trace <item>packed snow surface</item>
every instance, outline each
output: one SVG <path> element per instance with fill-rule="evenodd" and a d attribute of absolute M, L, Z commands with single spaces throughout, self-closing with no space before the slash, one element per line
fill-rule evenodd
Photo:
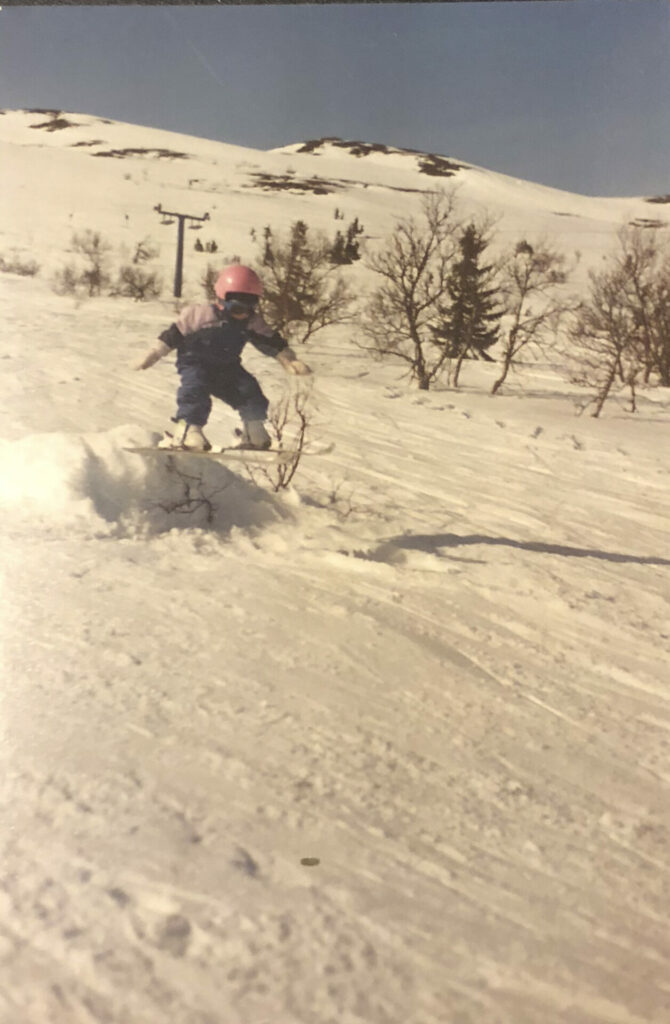
<path fill-rule="evenodd" d="M 326 332 L 303 353 L 314 368 L 309 447 L 290 489 L 275 493 L 255 464 L 138 456 L 125 448 L 152 443 L 173 412 L 175 369 L 170 358 L 142 374 L 129 368 L 174 315 L 173 303 L 100 298 L 79 302 L 53 294 L 45 278 L 0 275 L 0 371 L 4 410 L 0 457 L 2 619 L 0 1020 L 4 1024 L 666 1024 L 670 1017 L 669 873 L 670 688 L 668 395 L 643 391 L 636 416 L 615 400 L 600 421 L 576 414 L 578 395 L 555 365 L 527 365 L 501 396 L 488 396 L 496 365 L 467 365 L 459 390 L 413 391 L 395 365 L 373 363 L 344 329 Z M 41 262 L 63 257 L 54 213 L 53 230 L 15 220 L 3 230 Z M 244 358 L 273 401 L 307 386 L 254 352 Z M 208 432 L 215 443 L 228 441 L 237 419 L 218 404 Z M 298 201 L 281 194 L 268 205 L 267 218 L 292 217 Z M 54 158 L 54 186 L 67 190 L 57 162 L 73 155 L 47 146 L 31 153 Z M 162 163 L 141 187 L 148 208 L 162 180 Z M 96 209 L 81 202 L 75 216 L 94 228 Z M 239 198 L 234 220 L 260 226 Z"/>

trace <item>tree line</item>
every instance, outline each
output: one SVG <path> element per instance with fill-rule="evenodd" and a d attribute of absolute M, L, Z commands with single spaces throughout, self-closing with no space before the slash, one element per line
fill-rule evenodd
<path fill-rule="evenodd" d="M 355 296 L 332 257 L 332 242 L 299 220 L 282 236 L 267 227 L 259 244 L 257 263 L 265 281 L 264 308 L 269 319 L 294 343 L 306 343 L 321 329 L 335 324 L 354 323 L 359 345 L 377 357 L 405 364 L 408 378 L 424 391 L 439 384 L 458 387 L 465 360 L 479 359 L 497 363 L 490 394 L 499 394 L 513 369 L 529 354 L 556 355 L 564 364 L 570 380 L 591 392 L 584 405 L 598 417 L 608 397 L 626 388 L 634 411 L 639 386 L 670 386 L 670 246 L 652 229 L 626 226 L 620 230 L 614 249 L 588 277 L 587 294 L 571 292 L 571 282 L 580 255 L 560 252 L 549 240 L 520 238 L 505 251 L 494 247 L 496 224 L 490 216 L 462 218 L 453 190 L 427 193 L 418 215 L 398 219 L 389 235 L 362 259 L 374 284 L 363 299 Z"/>
<path fill-rule="evenodd" d="M 352 324 L 357 344 L 377 358 L 405 364 L 407 377 L 423 391 L 439 385 L 458 387 L 466 360 L 483 360 L 497 364 L 490 394 L 499 394 L 512 371 L 531 353 L 558 356 L 572 382 L 589 391 L 583 406 L 599 416 L 608 398 L 625 390 L 634 412 L 640 387 L 670 387 L 670 246 L 654 228 L 626 226 L 620 230 L 614 248 L 588 276 L 587 292 L 577 295 L 570 288 L 579 255 L 565 255 L 545 238 L 520 238 L 504 251 L 496 243 L 496 222 L 489 216 L 463 218 L 453 189 L 426 193 L 417 214 L 397 219 L 388 236 L 361 254 L 364 229 L 357 218 L 333 239 L 298 220 L 282 233 L 267 224 L 261 233 L 251 232 L 257 251 L 253 261 L 265 281 L 264 315 L 293 344 L 306 344 L 321 330 L 339 324 Z M 112 294 L 143 300 L 159 296 L 162 282 L 150 266 L 158 252 L 146 238 L 137 244 L 131 258 L 112 278 L 108 265 L 110 247 L 98 232 L 88 231 L 72 237 L 71 249 L 80 262 L 68 264 L 56 276 L 53 288 L 64 294 Z M 369 272 L 372 285 L 363 297 L 353 293 L 351 272 L 346 278 L 341 269 L 360 260 Z M 200 284 L 211 299 L 219 267 L 207 265 Z M 228 256 L 223 262 L 242 262 L 238 256 Z"/>

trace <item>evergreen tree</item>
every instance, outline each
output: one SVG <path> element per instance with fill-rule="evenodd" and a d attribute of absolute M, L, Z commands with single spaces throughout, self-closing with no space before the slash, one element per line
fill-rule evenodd
<path fill-rule="evenodd" d="M 274 261 L 274 257 L 272 249 L 272 231 L 270 226 L 266 226 L 263 233 L 264 241 L 264 248 L 262 258 L 262 265 L 267 267 L 271 266 Z"/>
<path fill-rule="evenodd" d="M 265 229 L 260 257 L 261 265 L 265 268 L 263 305 L 270 321 L 285 336 L 303 343 L 317 331 L 332 324 L 344 322 L 349 319 L 348 308 L 351 298 L 345 283 L 337 275 L 331 256 L 333 246 L 323 234 L 312 235 L 305 221 L 298 220 L 292 224 L 287 234 L 276 238 L 268 225 Z"/>
<path fill-rule="evenodd" d="M 349 226 L 346 233 L 346 239 L 339 230 L 336 234 L 329 256 L 331 262 L 336 265 L 349 265 L 361 258 L 360 251 L 360 245 L 356 238 L 363 233 L 364 229 L 359 223 L 357 217 Z"/>
<path fill-rule="evenodd" d="M 329 258 L 330 262 L 336 265 L 344 265 L 349 262 L 345 252 L 345 238 L 339 230 L 336 234 L 334 242 L 329 254 Z"/>
<path fill-rule="evenodd" d="M 494 281 L 495 269 L 491 264 L 482 265 L 480 260 L 488 245 L 488 241 L 475 224 L 471 223 L 464 230 L 459 240 L 460 258 L 454 263 L 447 282 L 447 291 L 450 300 L 449 304 L 441 309 L 442 323 L 435 331 L 436 336 L 447 349 L 448 356 L 457 361 L 453 376 L 453 383 L 456 387 L 462 363 L 468 355 L 493 361 L 486 351 L 499 340 L 499 322 L 503 313 L 495 299 L 497 292 Z"/>
<path fill-rule="evenodd" d="M 359 244 L 357 240 L 357 236 L 363 234 L 363 229 L 359 222 L 357 217 L 348 227 L 345 249 L 346 262 L 351 263 L 360 259 Z"/>

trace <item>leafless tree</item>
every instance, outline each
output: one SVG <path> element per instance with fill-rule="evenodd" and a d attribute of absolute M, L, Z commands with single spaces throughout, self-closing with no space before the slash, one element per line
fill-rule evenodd
<path fill-rule="evenodd" d="M 593 390 L 594 417 L 598 417 L 617 382 L 626 383 L 631 387 L 631 394 L 634 400 L 636 384 L 642 372 L 642 363 L 635 341 L 636 335 L 634 322 L 625 291 L 625 274 L 593 271 L 590 275 L 590 298 L 579 306 L 569 331 L 573 364 L 571 378 L 573 382 Z"/>
<path fill-rule="evenodd" d="M 569 333 L 572 366 L 571 380 L 592 390 L 594 396 L 585 404 L 594 406 L 593 416 L 598 417 L 609 397 L 622 386 L 630 391 L 630 409 L 635 412 L 637 388 L 642 384 L 649 384 L 655 376 L 661 385 L 670 387 L 670 253 L 647 230 L 625 227 L 619 233 L 617 250 L 610 254 L 603 268 L 589 273 L 590 293 L 576 311 Z"/>
<path fill-rule="evenodd" d="M 626 226 L 618 234 L 619 249 L 609 260 L 609 270 L 619 276 L 634 321 L 636 336 L 636 344 L 644 363 L 643 381 L 647 385 L 655 374 L 662 386 L 670 386 L 670 335 L 667 330 L 670 317 L 670 249 L 667 242 L 661 243 L 655 230 Z"/>
<path fill-rule="evenodd" d="M 653 310 L 653 341 L 651 349 L 652 361 L 651 370 L 657 374 L 659 385 L 663 387 L 670 387 L 670 260 L 666 259 L 654 285 Z"/>
<path fill-rule="evenodd" d="M 423 390 L 428 390 L 440 375 L 448 356 L 449 348 L 436 335 L 439 303 L 446 295 L 450 269 L 459 250 L 458 239 L 461 226 L 456 215 L 455 191 L 431 192 L 424 197 L 420 218 L 409 217 L 398 221 L 393 232 L 381 248 L 367 258 L 366 266 L 381 278 L 381 284 L 372 294 L 362 320 L 362 330 L 371 343 L 370 349 L 382 358 L 391 357 L 407 363 L 409 377 Z"/>
<path fill-rule="evenodd" d="M 501 372 L 492 387 L 491 394 L 497 395 L 522 351 L 530 346 L 540 347 L 555 335 L 562 319 L 575 305 L 575 299 L 565 295 L 563 288 L 569 277 L 565 256 L 556 251 L 546 240 L 536 241 L 535 246 L 524 240 L 518 243 L 513 252 L 502 261 L 500 281 L 500 296 L 506 319 L 505 329 L 501 333 Z"/>

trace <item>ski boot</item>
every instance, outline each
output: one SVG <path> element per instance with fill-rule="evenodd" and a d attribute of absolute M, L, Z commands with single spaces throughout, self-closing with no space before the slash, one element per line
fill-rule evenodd
<path fill-rule="evenodd" d="M 209 451 L 212 447 L 210 443 L 203 433 L 202 427 L 196 424 L 188 424 L 186 420 L 181 419 L 176 422 L 176 428 L 173 434 L 166 433 L 166 443 L 161 445 L 161 447 L 171 447 L 180 449 L 202 451 Z"/>
<path fill-rule="evenodd" d="M 245 420 L 241 430 L 236 430 L 236 434 L 240 439 L 239 448 L 244 449 L 266 450 L 271 447 L 271 438 L 266 429 L 263 420 Z"/>

